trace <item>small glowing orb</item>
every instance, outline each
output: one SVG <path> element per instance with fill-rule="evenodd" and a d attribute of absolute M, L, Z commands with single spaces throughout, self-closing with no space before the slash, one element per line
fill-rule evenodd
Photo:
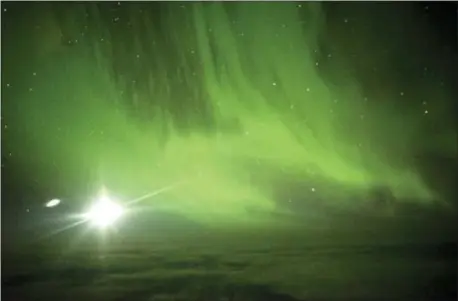
<path fill-rule="evenodd" d="M 54 207 L 60 204 L 61 201 L 58 199 L 53 199 L 51 200 L 44 205 L 49 208 Z"/>
<path fill-rule="evenodd" d="M 95 203 L 86 214 L 86 218 L 99 228 L 105 228 L 113 224 L 122 216 L 124 210 L 122 206 L 114 202 L 106 197 L 102 197 L 96 204 Z"/>

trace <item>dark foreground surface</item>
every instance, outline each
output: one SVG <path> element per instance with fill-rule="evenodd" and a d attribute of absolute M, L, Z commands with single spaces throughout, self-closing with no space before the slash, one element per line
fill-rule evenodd
<path fill-rule="evenodd" d="M 102 237 L 91 234 L 82 237 L 78 235 L 48 239 L 11 250 L 4 250 L 2 258 L 2 299 L 10 301 L 73 300 L 136 300 L 245 300 L 249 301 L 306 300 L 457 300 L 457 245 L 451 242 L 417 243 L 333 242 L 332 236 L 319 242 L 319 235 L 268 233 L 255 231 L 243 233 L 201 232 L 192 234 L 148 233 L 135 237 L 119 234 Z"/>

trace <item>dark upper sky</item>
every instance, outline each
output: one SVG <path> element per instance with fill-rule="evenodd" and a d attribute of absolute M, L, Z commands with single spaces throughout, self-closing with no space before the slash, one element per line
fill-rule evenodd
<path fill-rule="evenodd" d="M 334 199 L 363 199 L 379 190 L 397 200 L 414 199 L 424 203 L 452 201 L 456 162 L 456 142 L 453 101 L 456 97 L 457 10 L 455 3 L 225 3 L 92 3 L 2 2 L 2 207 L 5 212 L 38 206 L 50 198 L 83 199 L 103 184 L 115 188 L 122 195 L 135 196 L 182 180 L 195 182 L 168 196 L 175 209 L 198 219 L 208 215 L 209 208 L 224 216 L 241 216 L 245 210 L 307 209 L 319 203 L 327 208 L 335 205 Z"/>

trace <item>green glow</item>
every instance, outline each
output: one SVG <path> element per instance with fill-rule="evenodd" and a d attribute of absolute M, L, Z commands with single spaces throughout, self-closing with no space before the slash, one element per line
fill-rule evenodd
<path fill-rule="evenodd" d="M 30 78 L 34 92 L 23 92 L 29 103 L 21 116 L 27 124 L 26 137 L 37 149 L 36 158 L 30 158 L 28 163 L 35 165 L 52 158 L 63 177 L 83 182 L 88 168 L 93 170 L 93 181 L 126 195 L 136 196 L 182 181 L 177 188 L 144 202 L 180 212 L 202 221 L 249 220 L 248 208 L 269 212 L 276 210 L 276 196 L 280 179 L 294 176 L 296 183 L 308 183 L 317 179 L 332 186 L 345 187 L 350 195 L 365 194 L 372 187 L 387 186 L 398 197 L 429 201 L 433 196 L 413 169 L 395 163 L 393 148 L 399 158 L 406 157 L 419 147 L 422 126 L 417 115 L 400 113 L 393 109 L 366 105 L 357 81 L 348 76 L 341 83 L 330 85 L 317 71 L 315 50 L 324 19 L 318 3 L 304 3 L 306 16 L 300 16 L 295 3 L 240 3 L 224 4 L 216 2 L 185 4 L 193 9 L 181 10 L 178 5 L 170 4 L 168 13 L 161 17 L 162 26 L 168 28 L 167 51 L 146 51 L 157 41 L 151 19 L 138 13 L 138 6 L 131 5 L 132 32 L 133 43 L 128 41 L 109 44 L 99 38 L 111 39 L 106 28 L 93 29 L 90 42 L 54 53 L 44 77 Z M 138 83 L 134 84 L 115 77 L 111 60 L 126 59 L 123 71 L 141 74 Z M 338 204 L 341 191 L 326 191 L 330 202 Z M 89 5 L 92 19 L 99 22 L 96 7 Z M 437 136 L 444 145 L 448 143 L 450 135 L 441 134 Z M 361 114 L 369 119 L 365 127 L 360 122 Z M 65 51 L 66 57 L 59 60 L 60 53 Z M 322 185 L 317 190 L 326 190 L 328 186 Z M 150 40 L 142 39 L 139 35 L 149 36 Z M 157 42 L 159 49 L 167 47 Z"/>

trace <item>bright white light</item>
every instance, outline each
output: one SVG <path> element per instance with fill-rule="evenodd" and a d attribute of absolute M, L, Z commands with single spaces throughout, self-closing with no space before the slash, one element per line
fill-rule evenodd
<path fill-rule="evenodd" d="M 86 218 L 92 222 L 95 225 L 101 228 L 105 228 L 111 225 L 122 216 L 123 212 L 123 207 L 109 199 L 108 197 L 102 197 L 86 214 Z"/>
<path fill-rule="evenodd" d="M 58 199 L 53 199 L 51 200 L 44 205 L 49 208 L 54 207 L 60 204 L 61 201 Z"/>

